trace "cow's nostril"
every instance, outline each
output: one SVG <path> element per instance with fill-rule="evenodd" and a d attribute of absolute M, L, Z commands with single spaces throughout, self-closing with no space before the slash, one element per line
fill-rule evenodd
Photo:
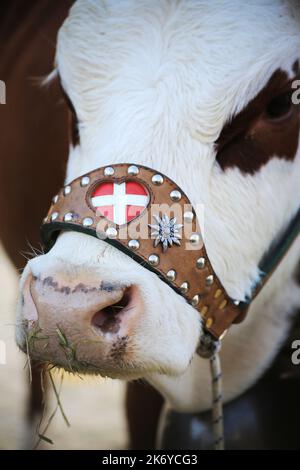
<path fill-rule="evenodd" d="M 132 308 L 131 302 L 132 303 L 132 287 L 126 289 L 121 299 L 116 303 L 106 307 L 100 311 L 96 312 L 92 319 L 92 325 L 97 328 L 98 328 L 104 333 L 117 333 L 120 328 L 122 318 L 127 311 Z"/>

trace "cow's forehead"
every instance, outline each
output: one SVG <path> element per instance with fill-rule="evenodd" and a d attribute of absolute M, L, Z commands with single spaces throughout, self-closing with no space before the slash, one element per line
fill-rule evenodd
<path fill-rule="evenodd" d="M 57 50 L 57 63 L 63 82 L 83 121 L 99 111 L 99 106 L 107 102 L 112 95 L 122 96 L 146 92 L 143 99 L 156 100 L 159 95 L 169 100 L 168 105 L 175 117 L 178 112 L 178 119 L 189 119 L 190 124 L 195 118 L 200 138 L 209 142 L 215 140 L 226 119 L 241 110 L 265 85 L 274 72 L 279 69 L 287 71 L 288 75 L 293 76 L 293 66 L 300 55 L 300 9 L 294 1 L 271 0 L 244 2 L 242 8 L 239 0 L 157 1 L 115 1 L 77 0 L 60 31 Z"/>

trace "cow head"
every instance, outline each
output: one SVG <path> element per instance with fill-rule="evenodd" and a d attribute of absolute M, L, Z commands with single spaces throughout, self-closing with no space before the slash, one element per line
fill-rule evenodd
<path fill-rule="evenodd" d="M 269 2 L 253 1 L 238 9 L 236 1 L 110 2 L 78 0 L 60 30 L 57 45 L 56 67 L 63 87 L 72 105 L 74 129 L 67 170 L 66 182 L 101 166 L 124 162 L 147 165 L 169 176 L 185 191 L 194 206 L 202 202 L 205 208 L 205 243 L 212 265 L 230 296 L 243 300 L 259 277 L 259 261 L 275 237 L 288 223 L 298 207 L 300 198 L 299 106 L 292 102 L 292 83 L 300 75 L 300 20 L 296 2 L 274 0 Z M 201 322 L 197 311 L 155 275 L 107 243 L 84 234 L 63 232 L 50 252 L 30 260 L 22 276 L 19 312 L 18 344 L 24 349 L 28 347 L 33 358 L 76 370 L 129 379 L 158 373 L 164 376 L 181 375 L 190 366 L 201 332 Z M 41 162 L 47 178 L 47 162 Z"/>

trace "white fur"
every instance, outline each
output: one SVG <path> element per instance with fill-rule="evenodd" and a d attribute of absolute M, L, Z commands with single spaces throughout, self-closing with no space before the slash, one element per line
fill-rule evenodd
<path fill-rule="evenodd" d="M 288 222 L 299 206 L 300 196 L 300 150 L 292 163 L 274 158 L 255 175 L 243 175 L 237 168 L 222 172 L 215 159 L 214 143 L 227 120 L 241 110 L 262 88 L 276 69 L 281 68 L 291 74 L 292 65 L 300 55 L 300 24 L 297 2 L 278 0 L 254 0 L 241 4 L 240 0 L 158 1 L 111 1 L 77 0 L 59 33 L 56 62 L 63 84 L 75 107 L 80 123 L 80 145 L 70 150 L 67 172 L 67 181 L 100 166 L 122 162 L 134 162 L 150 166 L 168 175 L 186 192 L 194 205 L 203 203 L 205 207 L 205 243 L 213 266 L 230 296 L 243 300 L 259 276 L 258 263 L 273 239 Z M 119 280 L 139 284 L 147 306 L 135 337 L 137 363 L 143 364 L 144 376 L 162 392 L 174 408 L 182 410 L 204 409 L 210 406 L 208 363 L 195 355 L 190 364 L 201 331 L 196 311 L 156 277 L 105 243 L 84 235 L 67 233 L 62 235 L 50 253 L 32 260 L 27 267 L 39 276 L 64 264 L 67 269 L 78 266 L 108 280 Z M 222 356 L 226 400 L 231 399 L 254 382 L 271 362 L 287 331 L 291 311 L 300 305 L 299 290 L 292 278 L 295 267 L 300 257 L 300 242 L 298 241 L 252 306 L 245 322 L 232 328 L 224 341 Z"/>

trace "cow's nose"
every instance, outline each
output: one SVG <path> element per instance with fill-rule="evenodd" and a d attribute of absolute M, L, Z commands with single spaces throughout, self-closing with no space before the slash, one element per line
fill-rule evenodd
<path fill-rule="evenodd" d="M 89 279 L 79 281 L 66 278 L 62 273 L 44 277 L 34 277 L 31 273 L 26 280 L 23 290 L 23 317 L 29 322 L 38 323 L 40 329 L 50 337 L 56 334 L 58 328 L 70 337 L 82 337 L 95 339 L 95 333 L 101 337 L 122 336 L 128 335 L 136 319 L 142 311 L 142 300 L 137 286 L 125 286 L 119 283 L 105 282 L 96 282 Z"/>

